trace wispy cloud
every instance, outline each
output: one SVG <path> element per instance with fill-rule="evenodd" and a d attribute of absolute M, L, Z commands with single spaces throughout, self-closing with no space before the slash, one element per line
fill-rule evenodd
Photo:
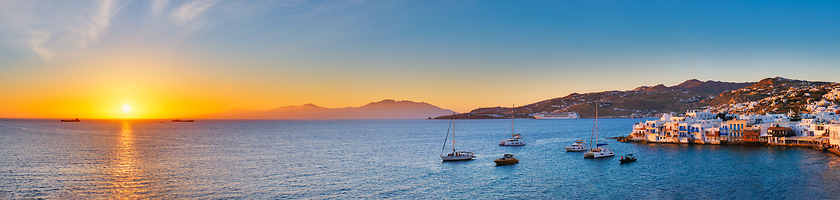
<path fill-rule="evenodd" d="M 97 7 L 93 8 L 95 10 L 89 16 L 87 21 L 85 22 L 85 26 L 80 27 L 79 36 L 79 40 L 77 44 L 80 48 L 85 48 L 89 43 L 98 41 L 102 33 L 107 29 L 110 24 L 110 20 L 113 15 L 113 0 L 102 0 Z"/>
<path fill-rule="evenodd" d="M 44 46 L 49 39 L 50 38 L 50 34 L 46 32 L 33 32 L 29 35 L 29 39 L 27 41 L 32 51 L 36 53 L 42 60 L 46 61 L 50 61 L 54 58 L 56 54 L 49 49 Z"/>
<path fill-rule="evenodd" d="M 97 1 L 63 2 L 44 1 L 8 1 L 0 2 L 0 24 L 3 28 L 0 33 L 6 33 L 8 45 L 16 46 L 21 45 L 32 52 L 44 61 L 50 61 L 64 53 L 72 52 L 87 48 L 91 44 L 98 42 L 111 24 L 111 19 L 120 8 L 116 6 L 115 0 L 99 0 Z"/>
<path fill-rule="evenodd" d="M 151 5 L 152 15 L 156 17 L 160 16 L 163 12 L 167 5 L 169 4 L 170 0 L 153 0 Z"/>
<path fill-rule="evenodd" d="M 196 20 L 197 17 L 217 3 L 219 1 L 211 0 L 197 0 L 182 4 L 179 8 L 172 13 L 172 17 L 176 23 L 183 25 L 187 24 Z"/>
<path fill-rule="evenodd" d="M 3 35 L 0 45 L 31 52 L 32 56 L 51 63 L 69 53 L 81 52 L 95 48 L 101 45 L 121 45 L 117 43 L 100 44 L 109 38 L 109 29 L 119 26 L 121 33 L 134 33 L 143 34 L 136 37 L 114 35 L 120 38 L 130 38 L 137 43 L 159 43 L 165 45 L 178 45 L 182 40 L 190 39 L 189 35 L 198 31 L 226 32 L 225 36 L 234 36 L 244 34 L 251 36 L 263 36 L 267 39 L 289 41 L 295 43 L 309 41 L 320 41 L 324 38 L 341 38 L 363 30 L 371 24 L 375 24 L 382 16 L 376 14 L 389 10 L 380 3 L 371 3 L 354 1 L 316 2 L 303 0 L 269 1 L 171 0 L 152 0 L 148 2 L 121 0 L 62 1 L 35 0 L 0 0 L 0 35 Z M 117 14 L 126 6 L 134 6 L 131 11 L 144 10 L 153 18 L 143 18 L 133 13 Z M 136 28 L 137 30 L 124 31 L 127 28 Z M 128 23 L 114 24 L 117 20 Z M 152 20 L 145 23 L 141 20 Z M 141 5 L 143 9 L 136 8 Z"/>

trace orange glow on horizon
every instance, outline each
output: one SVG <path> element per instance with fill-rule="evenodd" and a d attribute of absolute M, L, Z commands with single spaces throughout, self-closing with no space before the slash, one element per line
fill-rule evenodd
<path fill-rule="evenodd" d="M 48 66 L 50 73 L 46 75 L 36 74 L 22 74 L 23 77 L 36 77 L 45 81 L 24 85 L 0 85 L 1 89 L 16 95 L 0 100 L 0 118 L 49 118 L 116 119 L 154 119 L 187 118 L 239 108 L 254 110 L 268 110 L 285 106 L 296 106 L 310 103 L 328 108 L 358 107 L 369 103 L 389 99 L 425 102 L 446 109 L 451 109 L 457 112 L 466 112 L 476 108 L 509 105 L 509 95 L 489 96 L 478 100 L 455 97 L 466 95 L 473 96 L 495 94 L 482 89 L 464 88 L 448 92 L 423 87 L 440 88 L 451 87 L 445 84 L 383 85 L 382 82 L 396 82 L 400 78 L 394 77 L 377 80 L 351 82 L 343 81 L 317 81 L 304 77 L 287 76 L 279 79 L 267 72 L 253 73 L 242 73 L 228 67 L 230 63 L 205 63 L 201 61 L 191 62 L 161 55 L 147 54 L 124 55 L 117 53 L 103 55 L 103 59 L 84 58 L 62 61 L 60 66 Z M 517 104 L 531 103 L 540 99 L 524 99 L 512 101 Z M 226 70 L 204 71 L 200 69 L 211 66 Z M 331 80 L 340 80 L 337 74 L 324 76 Z M 505 85 L 495 88 L 507 90 Z M 495 101 L 501 101 L 506 103 L 496 105 Z"/>

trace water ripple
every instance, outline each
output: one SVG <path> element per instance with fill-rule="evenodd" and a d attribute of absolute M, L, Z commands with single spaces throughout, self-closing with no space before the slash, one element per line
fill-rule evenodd
<path fill-rule="evenodd" d="M 332 199 L 365 198 L 422 199 L 609 199 L 623 198 L 644 199 L 822 199 L 840 196 L 840 158 L 823 152 L 805 148 L 658 144 L 633 144 L 604 140 L 619 154 L 634 153 L 641 159 L 634 163 L 620 165 L 617 158 L 583 159 L 581 152 L 565 152 L 562 147 L 578 139 L 589 139 L 592 120 L 516 120 L 516 130 L 530 143 L 522 147 L 502 147 L 495 144 L 509 136 L 509 120 L 465 120 L 456 122 L 458 148 L 476 150 L 477 159 L 464 162 L 441 162 L 438 156 L 449 120 L 236 121 L 210 120 L 191 123 L 162 123 L 155 121 L 85 121 L 78 123 L 60 123 L 53 120 L 0 120 L 0 199 Z M 607 119 L 602 121 L 602 136 L 625 135 L 636 119 Z M 491 160 L 510 152 L 522 160 L 518 165 L 496 166 Z"/>

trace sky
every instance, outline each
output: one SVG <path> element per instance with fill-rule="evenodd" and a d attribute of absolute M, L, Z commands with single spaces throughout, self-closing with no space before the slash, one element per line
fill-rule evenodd
<path fill-rule="evenodd" d="M 0 0 L 0 118 L 168 118 L 199 115 L 239 108 L 262 110 L 310 103 L 329 108 L 354 107 L 385 99 L 418 101 L 461 112 L 481 107 L 523 105 L 576 93 L 631 89 L 658 84 L 675 85 L 690 79 L 736 82 L 754 82 L 771 76 L 807 80 L 840 82 L 840 1 L 691 1 L 604 1 L 600 0 L 504 1 L 353 1 L 287 1 L 157 0 L 145 1 L 99 0 L 72 1 Z"/>

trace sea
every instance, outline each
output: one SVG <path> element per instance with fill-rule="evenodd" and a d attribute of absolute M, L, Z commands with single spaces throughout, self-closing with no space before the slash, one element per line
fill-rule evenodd
<path fill-rule="evenodd" d="M 594 126 L 594 119 L 553 120 L 515 119 L 511 130 L 511 120 L 454 120 L 454 142 L 456 150 L 474 150 L 476 158 L 470 161 L 442 162 L 439 154 L 452 151 L 451 120 L 200 120 L 176 123 L 166 120 L 84 120 L 76 123 L 47 119 L 0 119 L 0 199 L 741 199 L 840 199 L 840 156 L 813 149 L 792 147 L 623 143 L 606 138 L 630 134 L 633 124 L 646 119 L 598 119 L 598 143 L 608 143 L 616 153 L 615 157 L 584 160 L 582 152 L 566 152 L 563 147 L 579 139 L 590 140 Z M 511 131 L 523 135 L 528 145 L 518 147 L 498 146 L 499 141 L 510 137 Z M 507 153 L 514 154 L 521 163 L 497 167 L 493 161 Z M 620 155 L 635 154 L 638 162 L 619 164 Z"/>

